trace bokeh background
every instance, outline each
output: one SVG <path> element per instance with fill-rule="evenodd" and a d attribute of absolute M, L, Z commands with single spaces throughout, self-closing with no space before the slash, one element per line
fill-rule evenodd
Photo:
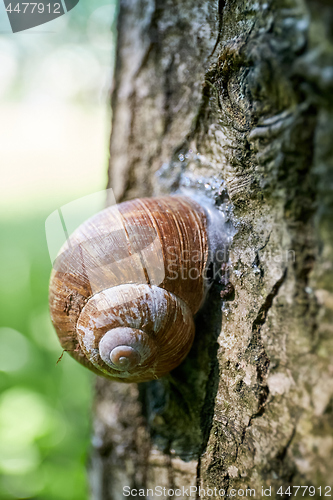
<path fill-rule="evenodd" d="M 57 362 L 62 352 L 49 318 L 48 307 L 48 284 L 51 266 L 45 235 L 45 220 L 53 211 L 74 200 L 103 189 L 106 184 L 111 113 L 109 105 L 116 35 L 115 24 L 117 12 L 116 0 L 80 0 L 79 4 L 67 14 L 49 23 L 21 33 L 12 34 L 2 0 L 0 6 L 0 326 L 0 499 L 86 500 L 89 496 L 85 467 L 88 459 L 94 377 L 66 354 Z"/>

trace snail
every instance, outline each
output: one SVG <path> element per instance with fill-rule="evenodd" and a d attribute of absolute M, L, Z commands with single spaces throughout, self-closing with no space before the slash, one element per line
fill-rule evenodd
<path fill-rule="evenodd" d="M 51 276 L 49 299 L 51 318 L 63 349 L 67 351 L 78 361 L 96 373 L 118 381 L 133 382 L 142 382 L 162 377 L 180 364 L 189 352 L 194 338 L 194 316 L 203 303 L 210 284 L 211 269 L 218 251 L 225 255 L 225 242 L 223 238 L 223 214 L 213 207 L 207 207 L 187 196 L 164 196 L 166 197 L 137 199 L 109 207 L 90 218 L 75 230 L 63 246 L 54 262 Z"/>

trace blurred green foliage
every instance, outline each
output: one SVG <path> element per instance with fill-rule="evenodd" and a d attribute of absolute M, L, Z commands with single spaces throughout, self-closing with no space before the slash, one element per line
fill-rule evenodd
<path fill-rule="evenodd" d="M 68 100 L 85 106 L 104 100 L 106 89 L 110 89 L 115 47 L 117 0 L 81 0 L 71 11 L 48 23 L 14 35 L 5 31 L 11 28 L 3 7 L 0 3 L 0 65 L 1 69 L 0 98 L 8 102 L 27 98 L 34 102 L 56 98 L 60 101 Z"/>
<path fill-rule="evenodd" d="M 0 499 L 83 500 L 88 498 L 86 467 L 90 445 L 93 375 L 65 354 L 57 364 L 62 351 L 49 317 L 48 304 L 48 286 L 51 267 L 45 236 L 45 219 L 63 203 L 70 202 L 67 191 L 59 192 L 60 182 L 47 184 L 46 156 L 54 156 L 48 126 L 44 126 L 45 133 L 32 145 L 27 143 L 27 134 L 15 125 L 15 119 L 21 122 L 26 116 L 24 108 L 28 102 L 30 109 L 44 109 L 49 121 L 57 120 L 52 109 L 58 106 L 65 110 L 66 124 L 77 122 L 74 107 L 108 107 L 108 94 L 112 78 L 116 10 L 116 0 L 80 0 L 77 6 L 67 14 L 43 27 L 37 27 L 34 33 L 8 34 L 3 23 L 8 20 L 0 18 L 0 64 L 2 71 L 0 86 L 0 103 L 6 105 L 6 112 L 0 116 L 13 116 L 8 141 L 15 145 L 15 155 L 7 152 L 4 144 L 0 147 L 2 175 L 5 180 L 1 200 L 5 212 L 0 215 Z M 96 142 L 93 137 L 85 153 L 94 160 L 91 165 L 91 174 L 87 175 L 74 151 L 81 147 L 75 142 L 66 154 L 69 168 L 78 172 L 78 176 L 99 178 L 97 183 L 103 190 L 107 163 L 100 165 L 96 158 Z M 44 183 L 50 208 L 40 206 L 41 176 Z M 29 130 L 40 130 L 36 122 L 41 113 L 29 114 Z M 52 166 L 49 179 L 63 179 L 63 171 Z M 74 127 L 65 129 L 68 136 L 76 138 Z M 81 182 L 73 193 L 74 199 L 80 196 Z M 18 180 L 14 182 L 5 183 L 14 176 Z M 17 193 L 28 193 L 23 199 Z M 47 144 L 51 144 L 50 151 L 46 151 Z M 104 159 L 106 152 L 97 156 Z M 83 189 L 81 196 L 89 194 Z"/>
<path fill-rule="evenodd" d="M 0 341 L 1 345 L 0 358 L 0 496 L 1 500 L 14 499 L 54 499 L 83 500 L 88 497 L 85 469 L 89 447 L 90 415 L 93 376 L 65 353 L 61 361 L 56 364 L 62 351 L 49 317 L 48 306 L 48 284 L 51 266 L 45 239 L 44 223 L 48 213 L 38 216 L 0 222 L 1 241 L 0 256 Z"/>

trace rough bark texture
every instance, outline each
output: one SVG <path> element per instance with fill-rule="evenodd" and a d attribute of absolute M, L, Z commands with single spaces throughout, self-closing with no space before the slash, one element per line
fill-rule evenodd
<path fill-rule="evenodd" d="M 230 278 L 235 288 L 234 300 L 221 304 L 218 285 L 213 287 L 208 304 L 196 318 L 196 340 L 188 359 L 165 379 L 139 386 L 118 384 L 98 379 L 95 412 L 94 448 L 90 468 L 93 499 L 123 499 L 123 485 L 138 488 L 196 486 L 224 489 L 254 488 L 259 498 L 262 489 L 271 486 L 274 499 L 280 486 L 298 485 L 333 486 L 333 238 L 332 197 L 333 175 L 333 7 L 330 0 L 218 0 L 120 0 L 118 48 L 113 96 L 110 183 L 118 200 L 171 192 L 186 184 L 215 198 L 217 205 L 226 204 L 226 191 L 230 215 L 236 230 L 230 254 Z M 318 489 L 313 498 L 321 498 Z"/>

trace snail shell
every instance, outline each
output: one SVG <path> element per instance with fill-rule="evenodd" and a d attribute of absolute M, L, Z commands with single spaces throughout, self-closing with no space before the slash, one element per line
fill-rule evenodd
<path fill-rule="evenodd" d="M 191 348 L 195 331 L 193 317 L 203 302 L 208 286 L 206 275 L 213 254 L 208 235 L 208 213 L 200 204 L 185 196 L 165 196 L 167 197 L 138 199 L 107 208 L 84 223 L 73 233 L 62 248 L 54 264 L 50 284 L 50 304 L 51 318 L 63 348 L 78 361 L 96 373 L 119 381 L 142 382 L 163 376 L 181 363 Z"/>

